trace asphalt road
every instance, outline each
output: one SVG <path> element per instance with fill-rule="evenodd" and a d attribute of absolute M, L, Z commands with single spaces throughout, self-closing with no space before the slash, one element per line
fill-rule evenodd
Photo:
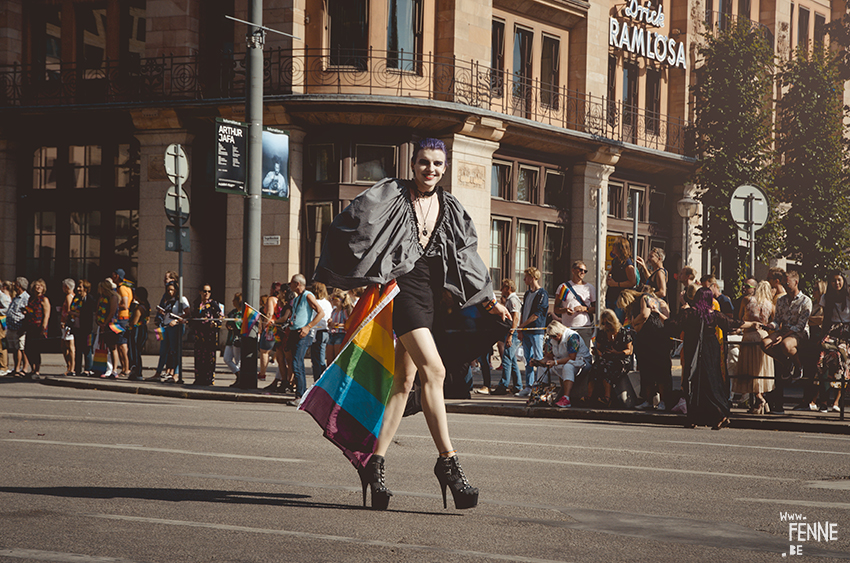
<path fill-rule="evenodd" d="M 718 431 L 651 425 L 461 414 L 449 414 L 454 443 L 470 481 L 481 490 L 481 505 L 467 512 L 444 508 L 432 467 L 437 456 L 421 414 L 404 420 L 387 458 L 387 483 L 395 494 L 386 513 L 362 509 L 357 473 L 322 434 L 310 416 L 288 406 L 189 400 L 47 386 L 9 380 L 0 387 L 0 561 L 147 562 L 270 561 L 469 562 L 488 561 L 724 561 L 850 560 L 850 436 L 734 429 Z M 786 513 L 807 519 L 802 523 L 828 531 L 827 537 L 797 536 L 790 542 Z"/>

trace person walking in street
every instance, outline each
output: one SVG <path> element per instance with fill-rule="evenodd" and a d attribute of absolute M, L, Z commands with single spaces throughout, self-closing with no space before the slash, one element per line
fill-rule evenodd
<path fill-rule="evenodd" d="M 445 505 L 446 487 L 451 491 L 457 509 L 477 506 L 479 490 L 470 485 L 462 470 L 449 435 L 444 396 L 446 369 L 434 340 L 435 318 L 440 313 L 444 292 L 463 308 L 481 304 L 486 311 L 508 318 L 507 309 L 492 300 L 493 290 L 488 271 L 477 252 L 478 238 L 471 218 L 455 197 L 437 186 L 448 167 L 448 154 L 443 141 L 427 138 L 416 143 L 410 164 L 413 180 L 385 179 L 363 192 L 332 222 L 316 272 L 316 279 L 331 286 L 349 289 L 367 284 L 386 284 L 395 278 L 400 292 L 395 298 L 393 308 L 393 327 L 397 337 L 393 382 L 374 450 L 359 470 L 365 505 L 367 487 L 371 488 L 372 509 L 386 509 L 393 493 L 386 487 L 384 459 L 402 418 L 417 371 L 421 380 L 422 409 L 439 455 L 434 471 L 442 490 Z"/>
<path fill-rule="evenodd" d="M 524 294 L 521 321 L 518 328 L 521 332 L 522 343 L 525 361 L 523 388 L 517 395 L 521 397 L 528 397 L 531 392 L 531 387 L 540 380 L 542 368 L 529 365 L 532 360 L 542 360 L 543 356 L 544 330 L 546 324 L 548 309 L 548 292 L 540 284 L 541 273 L 536 267 L 530 267 L 525 270 L 524 281 L 528 289 Z"/>

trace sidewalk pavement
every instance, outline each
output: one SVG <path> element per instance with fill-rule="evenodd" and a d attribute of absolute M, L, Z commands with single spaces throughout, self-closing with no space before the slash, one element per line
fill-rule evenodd
<path fill-rule="evenodd" d="M 272 393 L 261 389 L 271 383 L 277 370 L 275 365 L 268 366 L 266 381 L 258 381 L 258 390 L 245 390 L 228 387 L 236 381 L 219 356 L 213 386 L 172 385 L 155 382 L 136 381 L 64 376 L 64 362 L 60 354 L 43 354 L 42 378 L 38 383 L 57 386 L 189 399 L 289 404 L 294 398 L 293 393 Z M 480 414 L 533 418 L 552 418 L 614 421 L 636 424 L 685 425 L 685 416 L 666 412 L 592 408 L 526 407 L 526 399 L 510 395 L 502 396 L 474 394 L 468 399 L 446 399 L 446 408 L 449 413 Z M 786 388 L 786 415 L 751 415 L 744 409 L 733 407 L 730 418 L 732 428 L 837 434 L 850 434 L 850 420 L 841 421 L 838 412 L 823 413 L 791 410 L 801 400 L 802 390 L 798 387 Z M 185 383 L 193 381 L 193 358 L 188 356 L 183 358 Z M 155 367 L 158 356 L 143 356 L 143 365 Z M 0 378 L 3 383 L 19 382 L 23 384 L 29 382 L 8 376 Z M 312 368 L 307 358 L 307 385 L 312 383 Z M 474 384 L 477 389 L 483 385 L 480 374 L 476 374 Z M 680 369 L 677 364 L 674 368 L 674 383 L 679 380 Z M 493 370 L 492 381 L 498 382 L 500 370 Z M 145 368 L 144 377 L 153 375 L 153 368 Z"/>

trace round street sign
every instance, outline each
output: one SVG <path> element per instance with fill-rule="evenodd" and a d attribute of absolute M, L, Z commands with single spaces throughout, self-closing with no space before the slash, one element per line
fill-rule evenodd
<path fill-rule="evenodd" d="M 165 170 L 170 180 L 175 184 L 179 181 L 182 182 L 187 179 L 189 170 L 188 160 L 184 151 L 178 144 L 170 144 L 165 151 Z"/>
<path fill-rule="evenodd" d="M 750 220 L 753 224 L 753 230 L 759 230 L 764 226 L 769 216 L 769 208 L 767 198 L 762 191 L 753 186 L 745 185 L 737 187 L 732 196 L 730 202 L 730 209 L 732 217 L 739 228 L 746 231 L 748 229 Z M 751 209 L 752 216 L 750 216 L 749 201 L 753 201 Z"/>
<path fill-rule="evenodd" d="M 176 226 L 186 225 L 189 217 L 190 209 L 189 199 L 186 191 L 180 188 L 179 200 L 176 186 L 170 186 L 167 191 L 164 204 L 166 215 L 170 222 Z M 178 200 L 180 209 L 178 210 Z"/>

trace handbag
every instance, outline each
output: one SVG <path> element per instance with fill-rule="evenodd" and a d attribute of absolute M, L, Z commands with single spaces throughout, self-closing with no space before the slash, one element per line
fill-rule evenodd
<path fill-rule="evenodd" d="M 100 375 L 108 372 L 109 368 L 108 362 L 109 360 L 109 352 L 105 342 L 100 332 L 99 328 L 95 338 L 94 349 L 94 353 L 92 365 L 92 370 Z"/>

